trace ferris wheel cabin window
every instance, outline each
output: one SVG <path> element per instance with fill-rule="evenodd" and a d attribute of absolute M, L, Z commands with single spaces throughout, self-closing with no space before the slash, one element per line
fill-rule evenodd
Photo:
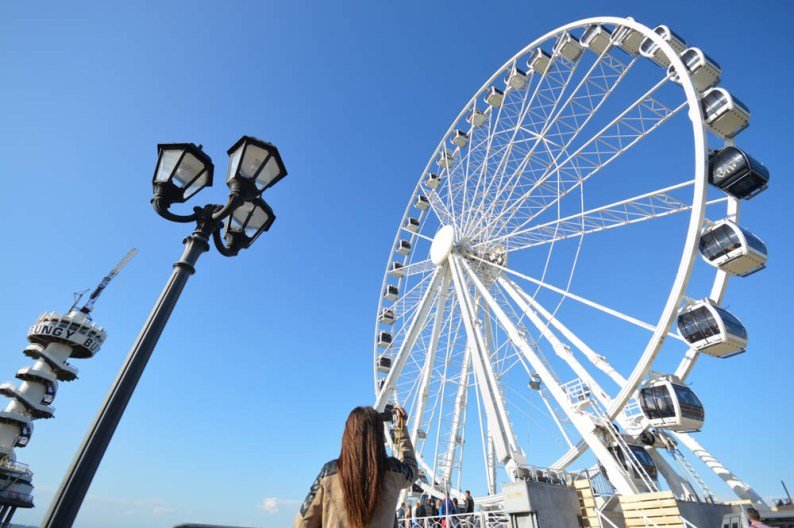
<path fill-rule="evenodd" d="M 725 326 L 726 332 L 742 339 L 747 339 L 747 335 L 746 330 L 742 323 L 732 314 L 725 310 L 715 306 L 713 307 L 721 318 Z"/>
<path fill-rule="evenodd" d="M 698 398 L 692 390 L 685 386 L 676 384 L 671 384 L 674 390 L 681 410 L 682 417 L 690 419 L 700 420 L 704 420 L 704 409 L 702 404 Z"/>
<path fill-rule="evenodd" d="M 652 458 L 646 450 L 641 446 L 631 444 L 629 447 L 632 453 L 645 471 L 650 479 L 655 481 L 657 478 L 657 468 Z"/>
<path fill-rule="evenodd" d="M 650 419 L 667 418 L 676 416 L 675 408 L 670 394 L 666 386 L 655 386 L 642 389 L 640 392 L 641 402 L 641 406 L 646 415 Z"/>
<path fill-rule="evenodd" d="M 751 233 L 744 231 L 745 238 L 748 246 L 758 252 L 763 254 L 767 254 L 767 250 L 766 246 L 763 241 Z"/>
<path fill-rule="evenodd" d="M 702 306 L 678 316 L 678 327 L 683 337 L 690 343 L 697 342 L 716 335 L 720 335 L 720 327 L 708 307 Z"/>
<path fill-rule="evenodd" d="M 735 231 L 727 224 L 723 224 L 715 229 L 707 232 L 702 235 L 699 242 L 699 250 L 708 260 L 714 260 L 727 254 L 732 251 L 741 247 L 741 241 Z"/>

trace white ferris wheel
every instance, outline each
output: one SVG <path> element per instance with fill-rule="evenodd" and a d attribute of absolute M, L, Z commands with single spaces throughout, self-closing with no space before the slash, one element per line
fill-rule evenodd
<path fill-rule="evenodd" d="M 407 408 L 422 475 L 418 485 L 431 495 L 471 488 L 480 504 L 498 500 L 498 483 L 538 474 L 553 480 L 576 461 L 603 475 L 621 495 L 669 487 L 677 496 L 707 498 L 712 493 L 682 452 L 694 453 L 742 498 L 761 501 L 756 493 L 718 461 L 691 435 L 705 425 L 704 407 L 686 381 L 698 355 L 707 354 L 702 364 L 743 352 L 748 340 L 743 324 L 722 304 L 729 276 L 747 276 L 765 267 L 766 247 L 739 223 L 739 203 L 765 189 L 770 176 L 764 167 L 735 145 L 735 136 L 748 125 L 750 110 L 719 85 L 721 67 L 664 25 L 651 29 L 629 18 L 598 17 L 567 24 L 535 40 L 502 65 L 464 106 L 442 138 L 421 175 L 397 229 L 383 281 L 375 326 L 374 379 L 377 409 L 394 402 Z"/>

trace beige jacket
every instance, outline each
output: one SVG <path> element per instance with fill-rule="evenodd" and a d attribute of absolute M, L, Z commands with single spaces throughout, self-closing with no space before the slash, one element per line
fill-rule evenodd
<path fill-rule="evenodd" d="M 337 459 L 325 464 L 311 487 L 309 492 L 294 521 L 293 528 L 348 528 L 348 525 L 341 486 L 339 481 Z M 405 428 L 398 429 L 394 428 L 397 457 L 390 457 L 381 497 L 372 519 L 366 528 L 393 528 L 395 524 L 395 513 L 400 491 L 413 483 L 418 477 L 417 464 L 412 444 Z"/>

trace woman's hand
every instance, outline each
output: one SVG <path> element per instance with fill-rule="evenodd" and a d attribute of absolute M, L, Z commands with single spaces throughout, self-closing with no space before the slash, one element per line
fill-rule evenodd
<path fill-rule="evenodd" d="M 403 429 L 408 420 L 408 416 L 404 408 L 400 406 L 395 405 L 394 410 L 397 416 L 397 428 Z"/>

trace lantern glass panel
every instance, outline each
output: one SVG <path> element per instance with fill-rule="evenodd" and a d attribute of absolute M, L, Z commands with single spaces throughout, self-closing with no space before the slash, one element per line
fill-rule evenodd
<path fill-rule="evenodd" d="M 184 192 L 184 198 L 187 200 L 209 184 L 209 174 L 207 171 L 203 171 L 198 178 L 193 181 Z"/>
<path fill-rule="evenodd" d="M 234 232 L 245 232 L 254 207 L 252 203 L 246 202 L 234 210 L 230 218 L 229 231 Z"/>
<path fill-rule="evenodd" d="M 164 183 L 168 182 L 173 172 L 175 166 L 183 152 L 183 149 L 170 149 L 162 151 L 157 172 L 154 181 L 157 183 Z"/>
<path fill-rule="evenodd" d="M 237 172 L 241 155 L 244 148 L 244 142 L 235 150 L 230 154 L 229 166 L 227 176 L 227 182 L 231 181 L 235 176 Z"/>
<path fill-rule="evenodd" d="M 187 192 L 188 187 L 189 187 L 204 169 L 204 165 L 194 154 L 187 152 L 178 165 L 172 181 L 178 188 L 183 189 Z"/>
<path fill-rule="evenodd" d="M 271 155 L 264 167 L 258 178 L 257 187 L 261 189 L 267 188 L 271 183 L 276 178 L 281 174 L 281 170 L 277 161 L 276 157 Z"/>
<path fill-rule="evenodd" d="M 268 151 L 261 147 L 253 144 L 248 144 L 245 149 L 238 173 L 241 177 L 250 181 L 254 181 L 254 179 L 258 174 L 269 154 Z M 262 190 L 263 188 L 259 181 L 255 182 L 258 190 Z"/>

